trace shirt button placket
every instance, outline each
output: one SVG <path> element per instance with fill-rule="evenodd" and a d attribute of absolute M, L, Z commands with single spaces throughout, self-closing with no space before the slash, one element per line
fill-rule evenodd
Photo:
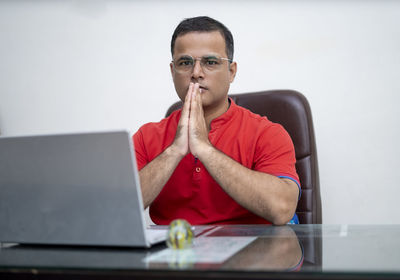
<path fill-rule="evenodd" d="M 199 160 L 196 158 L 195 157 L 194 166 L 193 179 L 196 181 L 200 181 L 201 179 L 201 169 Z"/>

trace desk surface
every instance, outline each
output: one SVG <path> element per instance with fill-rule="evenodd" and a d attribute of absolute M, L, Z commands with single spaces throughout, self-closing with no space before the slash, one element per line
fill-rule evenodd
<path fill-rule="evenodd" d="M 149 249 L 76 247 L 42 246 L 3 246 L 0 250 L 0 279 L 4 276 L 19 278 L 54 278 L 59 277 L 75 279 L 105 279 L 111 277 L 118 279 L 134 278 L 139 279 L 149 278 L 156 279 L 200 279 L 204 278 L 213 279 L 295 279 L 355 279 L 400 279 L 400 225 L 294 225 L 281 227 L 254 225 L 226 225 L 211 228 L 196 239 L 200 242 L 191 250 L 169 252 L 165 245 L 161 244 Z M 206 250 L 201 250 L 201 246 L 206 246 Z"/>

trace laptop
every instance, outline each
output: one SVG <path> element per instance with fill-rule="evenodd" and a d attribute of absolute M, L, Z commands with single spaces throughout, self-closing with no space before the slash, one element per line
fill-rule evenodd
<path fill-rule="evenodd" d="M 139 178 L 131 136 L 127 131 L 83 133 L 70 134 L 11 137 L 0 137 L 0 242 L 5 243 L 101 246 L 149 247 L 153 244 L 164 241 L 167 234 L 166 229 L 146 229 Z"/>

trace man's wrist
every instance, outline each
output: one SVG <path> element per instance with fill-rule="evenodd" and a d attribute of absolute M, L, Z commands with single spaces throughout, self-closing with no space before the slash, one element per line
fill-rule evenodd
<path fill-rule="evenodd" d="M 213 155 L 216 151 L 215 147 L 210 143 L 209 143 L 202 145 L 202 146 L 199 150 L 198 154 L 195 156 L 200 159 L 201 162 L 204 162 L 208 160 L 206 159 L 212 158 Z"/>
<path fill-rule="evenodd" d="M 176 159 L 180 161 L 186 154 L 187 153 L 182 152 L 182 149 L 180 149 L 174 143 L 168 147 L 167 148 L 165 151 L 168 157 L 176 158 Z"/>

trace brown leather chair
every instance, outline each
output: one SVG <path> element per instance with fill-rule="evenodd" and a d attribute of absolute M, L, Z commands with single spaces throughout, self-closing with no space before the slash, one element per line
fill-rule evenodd
<path fill-rule="evenodd" d="M 296 156 L 296 169 L 299 176 L 302 189 L 302 193 L 296 211 L 300 224 L 322 224 L 321 203 L 316 146 L 311 112 L 309 104 L 307 100 L 301 93 L 291 90 L 271 90 L 267 91 L 229 95 L 238 105 L 246 108 L 259 115 L 266 116 L 270 120 L 274 122 L 279 123 L 287 130 L 293 140 Z M 166 116 L 169 116 L 174 110 L 178 109 L 183 105 L 180 101 L 173 104 L 167 111 Z"/>

